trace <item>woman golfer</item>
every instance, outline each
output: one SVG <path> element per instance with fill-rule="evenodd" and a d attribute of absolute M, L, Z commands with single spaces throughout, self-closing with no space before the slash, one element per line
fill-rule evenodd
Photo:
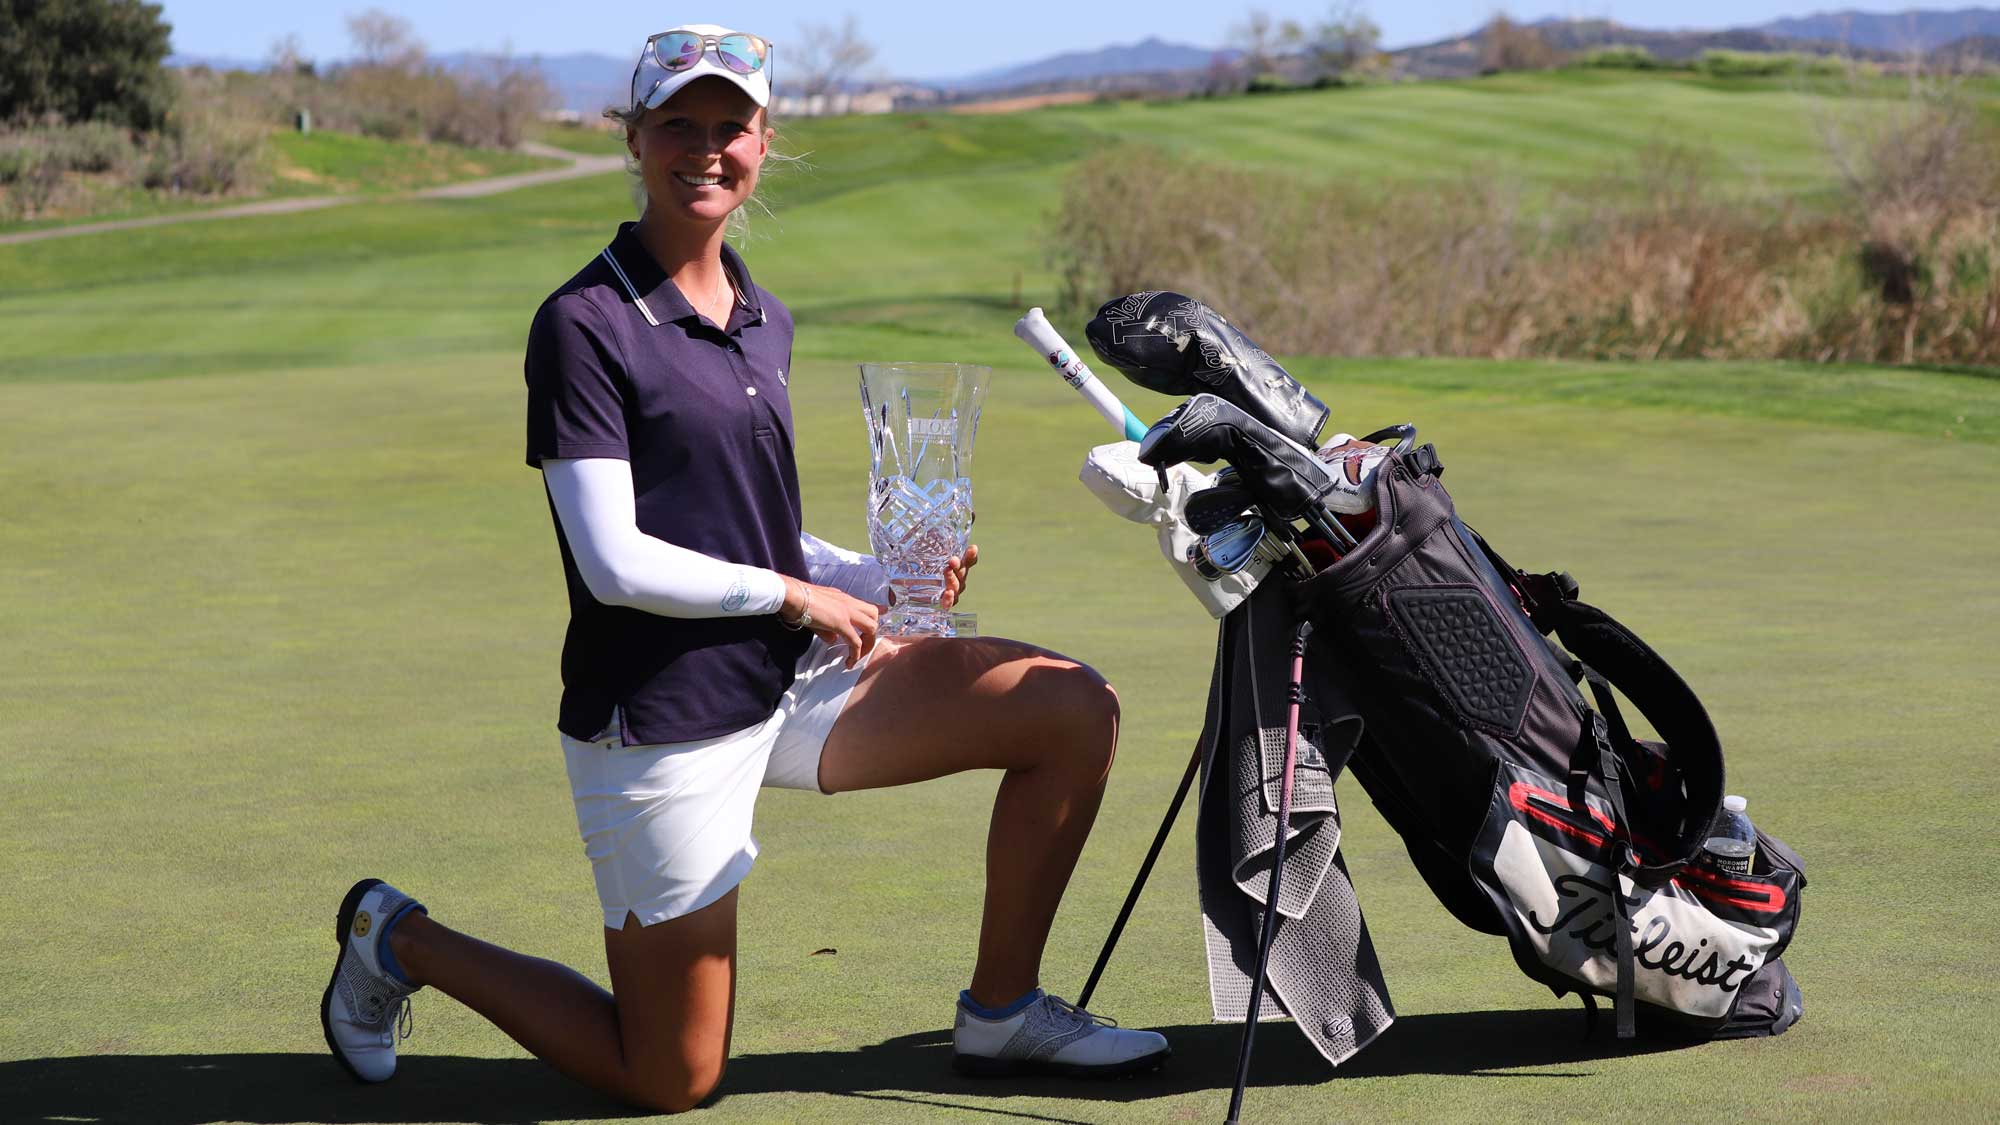
<path fill-rule="evenodd" d="M 994 639 L 877 639 L 885 586 L 874 562 L 803 534 L 788 396 L 792 319 L 723 238 L 726 220 L 751 197 L 769 148 L 770 45 L 756 36 L 698 24 L 651 36 L 641 50 L 623 123 L 645 192 L 644 213 L 539 308 L 526 351 L 528 462 L 543 472 L 570 598 L 559 724 L 579 825 L 601 902 L 612 993 L 562 965 L 495 947 L 433 921 L 413 898 L 377 879 L 356 884 L 339 907 L 340 953 L 322 1004 L 326 1037 L 337 1059 L 362 1081 L 391 1077 L 408 995 L 428 984 L 463 1002 L 561 1071 L 628 1102 L 672 1112 L 696 1106 L 719 1083 L 729 1048 L 737 941 L 737 889 L 757 854 L 751 815 L 760 785 L 837 792 L 901 785 L 974 769 L 1003 769 L 989 829 L 985 902 L 975 969 L 955 1008 L 954 1065 L 965 1073 L 1113 1075 L 1158 1065 L 1170 1052 L 1160 1034 L 1116 1028 L 1038 989 L 1038 965 L 1054 914 L 1094 818 L 1113 756 L 1120 713 L 1113 691 L 1090 668 L 1029 645 Z M 947 603 L 961 592 L 978 552 L 970 547 L 946 572 Z"/>

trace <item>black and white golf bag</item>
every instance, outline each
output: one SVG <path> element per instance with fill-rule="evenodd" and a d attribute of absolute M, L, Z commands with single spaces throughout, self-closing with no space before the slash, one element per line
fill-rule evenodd
<path fill-rule="evenodd" d="M 1085 332 L 1098 354 L 1144 387 L 1194 397 L 1152 427 L 1136 457 L 1162 474 L 1180 462 L 1227 460 L 1235 474 L 1219 510 L 1232 518 L 1243 508 L 1291 546 L 1294 611 L 1312 626 L 1306 663 L 1340 681 L 1366 728 L 1346 764 L 1395 830 L 1435 896 L 1464 925 L 1507 938 L 1522 972 L 1562 994 L 1580 993 L 1595 1018 L 1595 995 L 1613 998 L 1619 1037 L 1634 1035 L 1643 1009 L 1647 1028 L 1713 1037 L 1781 1034 L 1802 1012 L 1801 993 L 1780 959 L 1796 928 L 1806 878 L 1797 854 L 1761 830 L 1750 872 L 1730 875 L 1702 858 L 1724 796 L 1723 750 L 1700 700 L 1665 661 L 1612 616 L 1582 601 L 1568 574 L 1526 574 L 1510 566 L 1456 514 L 1435 449 L 1405 440 L 1372 468 L 1372 526 L 1356 541 L 1325 505 L 1341 485 L 1313 449 L 1328 412 L 1260 349 L 1208 307 L 1179 294 L 1153 291 L 1107 301 Z M 1614 687 L 1650 722 L 1659 740 L 1636 739 L 1622 718 Z M 1192 515 L 1206 497 L 1196 492 L 1184 505 Z"/>
<path fill-rule="evenodd" d="M 1516 571 L 1456 515 L 1435 450 L 1425 446 L 1393 455 L 1375 478 L 1378 524 L 1351 552 L 1294 590 L 1302 613 L 1314 623 L 1314 656 L 1347 680 L 1367 728 L 1347 766 L 1404 841 L 1413 861 L 1442 904 L 1473 929 L 1506 936 L 1522 972 L 1557 991 L 1613 997 L 1621 1036 L 1632 1035 L 1640 1008 L 1649 1024 L 1706 1036 L 1768 1035 L 1783 1032 L 1803 1009 L 1798 987 L 1779 959 L 1797 926 L 1805 874 L 1797 854 L 1761 830 L 1752 871 L 1728 875 L 1699 860 L 1724 792 L 1723 752 L 1698 697 L 1662 658 L 1611 615 L 1577 599 L 1578 587 L 1567 575 Z M 1635 739 L 1620 714 L 1614 686 L 1651 722 L 1659 741 Z"/>

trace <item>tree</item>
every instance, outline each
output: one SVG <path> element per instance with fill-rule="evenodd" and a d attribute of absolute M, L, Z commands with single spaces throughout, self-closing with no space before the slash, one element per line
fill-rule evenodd
<path fill-rule="evenodd" d="M 360 63 L 365 66 L 412 70 L 422 65 L 425 47 L 415 38 L 413 27 L 408 20 L 380 8 L 372 8 L 346 18 L 346 26 Z"/>
<path fill-rule="evenodd" d="M 1316 25 L 1306 41 L 1306 50 L 1316 70 L 1323 74 L 1341 74 L 1353 70 L 1373 57 L 1379 47 L 1380 29 L 1356 0 L 1345 0 L 1334 5 L 1326 20 Z"/>
<path fill-rule="evenodd" d="M 1267 11 L 1252 8 L 1248 11 L 1243 22 L 1231 29 L 1231 39 L 1239 47 L 1242 68 L 1247 77 L 1253 80 L 1273 70 L 1279 49 L 1298 34 L 1297 24 L 1280 25 Z"/>
<path fill-rule="evenodd" d="M 342 69 L 337 80 L 343 94 L 351 100 L 362 133 L 394 140 L 420 136 L 427 132 L 427 122 L 434 122 L 450 113 L 457 91 L 427 66 L 424 45 L 415 38 L 410 22 L 383 9 L 368 9 L 345 20 L 357 57 L 354 63 Z"/>
<path fill-rule="evenodd" d="M 1497 14 L 1480 33 L 1482 70 L 1488 74 L 1509 71 L 1548 69 L 1561 61 L 1561 54 L 1548 43 L 1535 27 L 1519 24 L 1503 14 Z"/>
<path fill-rule="evenodd" d="M 169 50 L 170 25 L 163 21 L 161 5 L 137 0 L 0 0 L 0 122 L 53 117 L 69 122 L 99 120 L 148 131 L 161 127 L 173 102 L 172 85 L 162 63 Z"/>
<path fill-rule="evenodd" d="M 268 71 L 272 74 L 290 77 L 311 78 L 316 76 L 316 64 L 306 53 L 297 34 L 288 34 L 274 41 L 268 50 L 266 58 Z"/>
<path fill-rule="evenodd" d="M 797 37 L 782 60 L 774 59 L 774 73 L 793 73 L 802 96 L 808 99 L 837 91 L 863 76 L 863 72 L 876 57 L 876 48 L 861 36 L 858 17 L 849 12 L 839 26 L 807 23 L 800 25 Z"/>

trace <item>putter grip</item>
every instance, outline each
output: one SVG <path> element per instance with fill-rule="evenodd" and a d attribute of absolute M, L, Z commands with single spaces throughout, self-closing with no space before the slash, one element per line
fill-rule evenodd
<path fill-rule="evenodd" d="M 1014 330 L 1016 336 L 1031 347 L 1128 440 L 1137 441 L 1144 437 L 1147 427 L 1094 374 L 1049 322 L 1040 307 L 1034 307 L 1017 321 Z"/>

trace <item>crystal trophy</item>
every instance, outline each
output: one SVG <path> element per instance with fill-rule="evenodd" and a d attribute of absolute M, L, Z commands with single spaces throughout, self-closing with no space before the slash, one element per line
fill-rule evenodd
<path fill-rule="evenodd" d="M 870 441 L 871 460 L 867 523 L 872 550 L 888 575 L 893 604 L 879 624 L 881 636 L 976 636 L 974 615 L 943 608 L 946 563 L 966 550 L 974 515 L 970 467 L 990 367 L 951 363 L 864 363 L 860 365 L 860 393 Z"/>

